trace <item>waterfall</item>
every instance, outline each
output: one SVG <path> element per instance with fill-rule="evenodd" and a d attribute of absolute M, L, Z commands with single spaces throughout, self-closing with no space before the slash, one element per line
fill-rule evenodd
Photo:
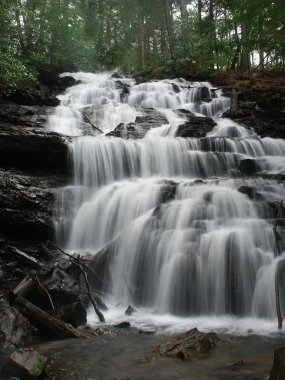
<path fill-rule="evenodd" d="M 230 107 L 230 100 L 207 82 L 188 82 L 181 79 L 156 81 L 137 85 L 132 77 L 114 77 L 109 74 L 66 73 L 80 82 L 60 96 L 60 105 L 50 117 L 48 130 L 71 136 L 70 157 L 74 182 L 59 192 L 56 205 L 55 220 L 58 241 L 66 250 L 92 256 L 94 268 L 106 279 L 100 289 L 112 305 L 119 304 L 149 311 L 154 315 L 172 315 L 184 318 L 210 316 L 218 317 L 229 315 L 237 317 L 273 320 L 276 316 L 274 296 L 275 273 L 277 266 L 283 264 L 283 256 L 276 257 L 276 246 L 273 224 L 276 213 L 276 202 L 285 200 L 284 182 L 266 176 L 285 175 L 285 141 L 280 139 L 262 138 L 232 120 L 222 118 L 222 113 Z M 214 119 L 215 126 L 201 138 L 178 137 L 179 126 L 198 117 Z M 257 168 L 253 176 L 243 176 L 242 165 L 248 161 Z M 128 137 L 129 130 L 144 133 L 137 138 Z M 285 244 L 284 237 L 277 242 L 283 251 Z M 280 291 L 282 296 L 284 278 L 280 277 Z M 121 137 L 114 137 L 114 131 L 120 128 Z"/>

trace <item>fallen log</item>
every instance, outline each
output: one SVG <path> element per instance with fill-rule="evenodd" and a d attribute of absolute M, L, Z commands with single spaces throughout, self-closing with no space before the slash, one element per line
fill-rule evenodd
<path fill-rule="evenodd" d="M 7 252 L 15 257 L 15 259 L 18 259 L 30 265 L 31 267 L 39 269 L 43 267 L 43 264 L 42 264 L 35 259 L 34 257 L 30 256 L 24 252 L 12 246 L 8 245 L 7 244 L 6 251 Z"/>
<path fill-rule="evenodd" d="M 13 299 L 13 305 L 36 327 L 43 332 L 48 333 L 57 338 L 89 338 L 89 336 L 83 332 L 75 328 L 71 325 L 64 322 L 44 311 L 35 306 L 30 302 L 21 296 L 18 296 Z"/>

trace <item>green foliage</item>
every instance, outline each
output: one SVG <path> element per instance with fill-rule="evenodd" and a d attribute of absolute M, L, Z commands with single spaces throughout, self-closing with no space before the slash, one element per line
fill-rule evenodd
<path fill-rule="evenodd" d="M 0 0 L 0 81 L 13 86 L 27 84 L 35 79 L 37 72 L 44 70 L 106 70 L 116 68 L 124 70 L 157 70 L 163 75 L 233 68 L 249 68 L 254 63 L 251 57 L 261 56 L 260 66 L 285 68 L 285 8 L 282 0 L 140 0 L 8 0 Z"/>
<path fill-rule="evenodd" d="M 1 54 L 0 59 L 0 70 L 1 76 L 0 78 L 3 84 L 9 86 L 13 87 L 22 86 L 27 86 L 32 83 L 35 79 L 36 75 L 36 70 L 24 64 L 22 60 L 12 56 L 8 54 Z"/>

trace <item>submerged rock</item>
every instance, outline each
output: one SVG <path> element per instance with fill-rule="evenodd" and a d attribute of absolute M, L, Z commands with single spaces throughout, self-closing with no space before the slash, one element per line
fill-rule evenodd
<path fill-rule="evenodd" d="M 194 356 L 198 354 L 205 354 L 215 348 L 217 344 L 220 340 L 215 333 L 205 333 L 201 332 L 196 328 L 194 328 L 180 335 L 179 335 L 170 341 L 157 347 L 154 352 L 164 356 L 175 357 L 179 358 L 183 360 L 187 360 Z"/>

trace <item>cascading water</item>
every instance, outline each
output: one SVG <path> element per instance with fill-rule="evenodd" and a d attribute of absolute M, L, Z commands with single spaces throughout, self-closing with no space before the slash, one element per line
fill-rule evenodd
<path fill-rule="evenodd" d="M 114 305 L 119 304 L 124 308 L 129 305 L 144 311 L 144 319 L 165 321 L 165 315 L 170 316 L 166 323 L 173 320 L 171 315 L 185 318 L 183 323 L 196 317 L 223 321 L 222 316 L 229 315 L 246 318 L 274 320 L 276 314 L 274 285 L 276 266 L 282 265 L 283 255 L 277 257 L 276 241 L 272 223 L 276 215 L 273 205 L 285 199 L 284 184 L 276 179 L 267 179 L 264 175 L 245 177 L 241 175 L 241 164 L 249 161 L 257 167 L 260 174 L 285 174 L 285 141 L 259 137 L 231 120 L 218 117 L 230 106 L 230 101 L 208 83 L 190 83 L 184 80 L 167 80 L 136 85 L 132 78 L 114 78 L 107 74 L 92 74 L 76 73 L 71 75 L 81 82 L 60 96 L 61 104 L 50 118 L 48 129 L 75 137 L 70 146 L 70 157 L 73 167 L 73 184 L 62 190 L 58 196 L 55 219 L 58 239 L 66 250 L 92 253 L 95 267 L 106 280 L 102 288 L 110 306 L 109 318 L 117 316 Z M 196 116 L 212 117 L 217 125 L 204 138 L 188 138 L 176 137 L 179 126 L 186 122 L 189 113 Z M 129 127 L 141 129 L 137 122 L 150 114 L 159 118 L 160 124 L 154 122 L 139 139 L 114 137 L 111 132 L 119 125 L 123 136 L 127 137 Z M 278 248 L 283 250 L 285 241 L 280 239 Z M 282 281 L 281 277 L 280 290 L 282 295 Z M 99 136 L 98 129 L 104 132 Z"/>

